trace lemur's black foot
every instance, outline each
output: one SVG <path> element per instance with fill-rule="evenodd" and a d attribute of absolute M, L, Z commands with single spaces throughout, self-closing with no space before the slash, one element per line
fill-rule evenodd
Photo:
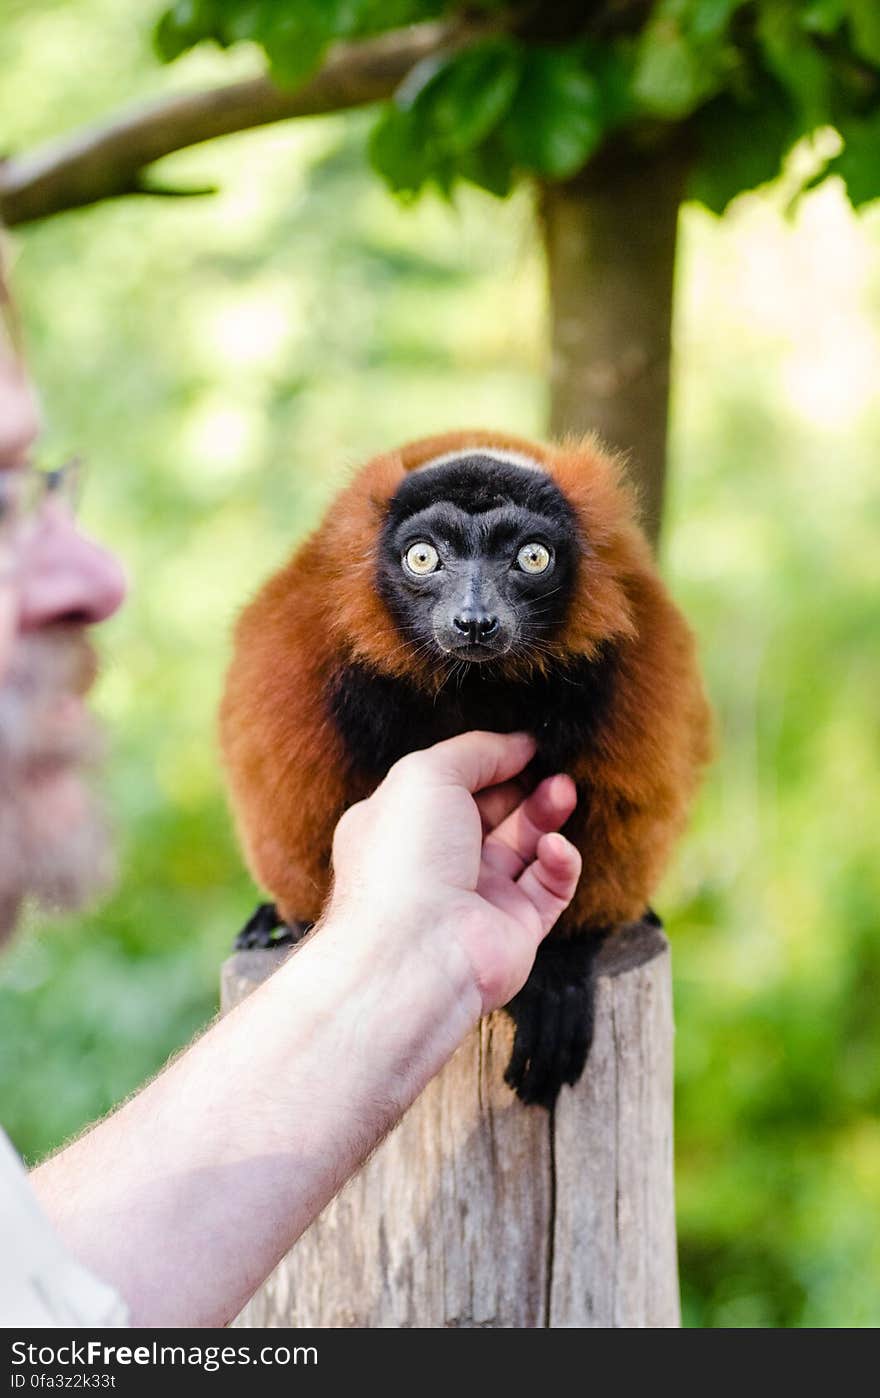
<path fill-rule="evenodd" d="M 293 945 L 302 939 L 312 927 L 313 923 L 301 923 L 285 924 L 281 922 L 276 905 L 271 903 L 265 903 L 258 906 L 256 910 L 237 937 L 234 944 L 236 950 L 261 948 L 266 949 L 284 945 Z"/>
<path fill-rule="evenodd" d="M 593 1039 L 595 990 L 594 962 L 611 929 L 604 928 L 570 936 L 546 939 L 541 946 L 527 983 L 505 1008 L 515 1024 L 514 1046 L 504 1079 L 524 1103 L 552 1108 L 563 1084 L 573 1085 L 581 1077 Z"/>

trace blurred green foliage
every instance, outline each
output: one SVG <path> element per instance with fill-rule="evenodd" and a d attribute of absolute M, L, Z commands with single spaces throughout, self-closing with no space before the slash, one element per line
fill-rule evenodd
<path fill-rule="evenodd" d="M 33 1159 L 130 1092 L 214 1014 L 219 964 L 254 901 L 225 812 L 214 739 L 214 713 L 236 609 L 311 524 L 348 469 L 372 450 L 420 433 L 471 423 L 540 434 L 546 409 L 544 277 L 526 192 L 504 205 L 466 191 L 452 208 L 430 198 L 403 212 L 367 173 L 363 158 L 370 117 L 303 122 L 231 139 L 175 158 L 173 176 L 216 179 L 222 194 L 193 202 L 132 199 L 22 230 L 15 275 L 47 411 L 47 447 L 79 447 L 92 462 L 84 522 L 118 549 L 132 577 L 132 601 L 103 637 L 105 665 L 96 700 L 113 738 L 107 785 L 122 837 L 120 889 L 101 910 L 56 927 L 31 929 L 0 968 L 0 1120 Z M 876 1325 L 880 1313 L 880 871 L 877 860 L 880 529 L 880 222 L 854 219 L 834 182 L 804 201 L 793 223 L 779 213 L 802 174 L 792 168 L 788 185 L 738 204 L 721 224 L 694 208 L 683 216 L 665 571 L 698 630 L 718 722 L 718 755 L 691 831 L 659 901 L 674 943 L 677 1015 L 679 1229 L 686 1322 L 698 1326 Z M 2 144 L 14 149 L 106 113 L 136 95 L 223 79 L 256 64 L 256 53 L 196 54 L 158 71 L 149 49 L 150 3 L 10 1 L 0 35 Z"/>
<path fill-rule="evenodd" d="M 719 213 L 739 194 L 778 176 L 784 158 L 797 141 L 827 127 L 836 130 L 839 145 L 827 147 L 820 167 L 803 171 L 807 187 L 833 173 L 842 177 L 854 206 L 880 196 L 880 11 L 875 0 L 635 0 L 601 0 L 597 3 L 507 3 L 503 0 L 173 0 L 157 22 L 155 37 L 158 54 L 169 62 L 208 40 L 225 48 L 244 42 L 259 46 L 277 83 L 296 87 L 316 69 L 332 42 L 367 38 L 430 18 L 468 22 L 468 46 L 451 43 L 419 64 L 381 113 L 370 146 L 372 164 L 398 194 L 409 199 L 430 187 L 447 195 L 461 179 L 505 197 L 523 172 L 557 180 L 574 174 L 601 148 L 611 146 L 620 159 L 624 140 L 650 151 L 679 127 L 682 143 L 696 155 L 691 194 Z"/>

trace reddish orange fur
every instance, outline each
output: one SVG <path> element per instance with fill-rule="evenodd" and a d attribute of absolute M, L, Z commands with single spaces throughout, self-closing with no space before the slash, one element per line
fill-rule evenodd
<path fill-rule="evenodd" d="M 325 696 L 342 661 L 354 656 L 430 690 L 440 681 L 430 671 L 417 670 L 374 584 L 378 538 L 387 503 L 408 471 L 435 456 L 463 446 L 493 446 L 522 451 L 541 461 L 574 510 L 590 549 L 583 556 L 566 630 L 534 664 L 546 665 L 550 656 L 592 655 L 600 641 L 618 639 L 621 664 L 612 710 L 597 748 L 570 770 L 576 781 L 589 784 L 590 797 L 566 829 L 584 856 L 584 874 L 560 930 L 619 923 L 641 916 L 665 867 L 709 751 L 709 713 L 699 677 L 691 633 L 656 572 L 648 545 L 634 522 L 633 502 L 613 460 L 590 439 L 543 446 L 499 432 L 464 431 L 419 440 L 369 461 L 334 500 L 321 525 L 247 607 L 239 620 L 221 713 L 221 741 L 240 835 L 253 876 L 271 893 L 284 920 L 316 920 L 329 890 L 331 836 L 342 810 L 368 793 L 347 781 L 340 738 L 325 711 Z"/>

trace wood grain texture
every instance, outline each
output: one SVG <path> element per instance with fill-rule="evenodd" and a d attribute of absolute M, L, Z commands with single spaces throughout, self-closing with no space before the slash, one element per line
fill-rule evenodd
<path fill-rule="evenodd" d="M 673 1147 L 673 1024 L 669 952 L 661 932 L 624 933 L 620 946 L 611 942 L 598 984 L 595 1037 L 586 1073 L 575 1089 L 561 1094 L 554 1118 L 556 1197 L 552 1279 L 548 1323 L 551 1327 L 663 1327 L 680 1325 L 674 1198 Z M 652 943 L 657 949 L 649 959 L 641 959 Z"/>
<path fill-rule="evenodd" d="M 359 1173 L 315 1221 L 234 1322 L 243 1327 L 475 1328 L 665 1327 L 679 1325 L 672 1161 L 672 1014 L 668 946 L 661 932 L 638 923 L 609 943 L 600 956 L 596 1038 L 585 1075 L 575 1089 L 564 1089 L 554 1114 L 521 1105 L 502 1081 L 513 1033 L 503 1013 L 485 1018 Z M 278 965 L 284 953 L 256 951 L 236 954 L 223 967 L 223 1007 L 230 1009 Z"/>

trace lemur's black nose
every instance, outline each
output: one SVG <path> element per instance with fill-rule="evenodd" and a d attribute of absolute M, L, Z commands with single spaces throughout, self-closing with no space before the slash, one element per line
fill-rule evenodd
<path fill-rule="evenodd" d="M 476 644 L 490 640 L 498 630 L 499 624 L 499 618 L 481 613 L 464 612 L 452 618 L 454 627 L 473 644 Z"/>

